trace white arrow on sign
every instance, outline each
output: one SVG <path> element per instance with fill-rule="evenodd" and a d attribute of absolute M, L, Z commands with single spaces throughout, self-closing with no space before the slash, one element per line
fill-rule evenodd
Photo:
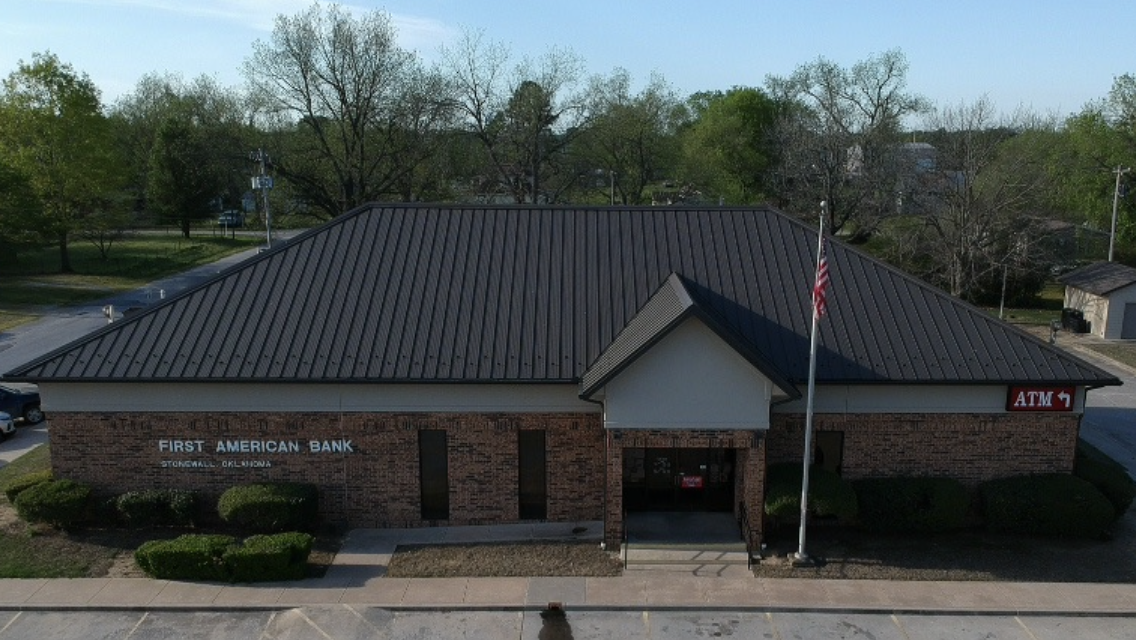
<path fill-rule="evenodd" d="M 1071 395 L 1065 391 L 1061 391 L 1057 396 L 1062 402 L 1067 409 L 1071 407 Z"/>

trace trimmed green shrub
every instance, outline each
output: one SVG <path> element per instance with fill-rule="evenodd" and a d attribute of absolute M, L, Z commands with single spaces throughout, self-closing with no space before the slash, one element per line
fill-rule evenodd
<path fill-rule="evenodd" d="M 118 517 L 125 525 L 138 527 L 155 526 L 189 526 L 193 524 L 196 505 L 196 495 L 192 490 L 152 489 L 151 490 L 133 491 L 119 495 L 114 501 L 115 510 Z"/>
<path fill-rule="evenodd" d="M 231 536 L 217 535 L 184 535 L 172 540 L 158 540 L 146 542 L 135 551 L 134 557 L 138 566 L 150 576 L 162 579 L 244 582 L 272 581 L 301 579 L 306 575 L 307 563 L 313 540 L 312 535 L 296 532 L 288 532 L 272 535 L 255 535 L 241 542 Z"/>
<path fill-rule="evenodd" d="M 1079 440 L 1076 451 L 1074 474 L 1094 485 L 1109 501 L 1113 506 L 1116 518 L 1121 517 L 1128 509 L 1136 496 L 1136 484 L 1127 472 L 1126 468 L 1098 449 Z"/>
<path fill-rule="evenodd" d="M 856 480 L 852 483 L 858 499 L 860 526 L 871 531 L 883 532 L 938 533 L 960 528 L 964 525 L 971 499 L 966 488 L 956 480 L 948 478 L 913 477 L 891 477 Z"/>
<path fill-rule="evenodd" d="M 14 504 L 20 517 L 29 522 L 41 522 L 65 529 L 80 523 L 86 520 L 91 496 L 91 489 L 86 485 L 65 479 L 37 483 L 17 494 Z"/>
<path fill-rule="evenodd" d="M 1075 537 L 1097 537 L 1103 535 L 1115 516 L 1115 511 L 1107 498 L 1089 482 L 1069 474 L 1046 474 L 1027 476 L 1017 476 L 989 481 L 980 486 L 983 515 L 988 529 L 994 531 Z"/>
<path fill-rule="evenodd" d="M 837 474 L 814 465 L 810 469 L 810 476 L 808 500 L 811 512 L 823 517 L 832 516 L 842 520 L 848 520 L 855 517 L 858 511 L 856 494 L 851 485 Z M 800 501 L 802 485 L 802 465 L 795 463 L 779 463 L 768 466 L 765 506 L 765 513 L 776 518 L 791 518 L 800 516 Z"/>
<path fill-rule="evenodd" d="M 311 550 L 313 539 L 310 534 L 295 532 L 288 532 L 272 535 L 261 535 L 253 536 L 245 540 L 243 545 L 232 547 L 225 552 L 224 559 L 231 580 L 235 582 L 253 582 L 303 579 L 307 572 L 307 561 Z"/>
<path fill-rule="evenodd" d="M 53 472 L 49 469 L 43 470 L 19 476 L 12 479 L 4 485 L 3 491 L 10 504 L 14 504 L 16 497 L 23 491 L 29 487 L 49 481 L 53 479 Z"/>
<path fill-rule="evenodd" d="M 315 485 L 303 483 L 266 483 L 235 486 L 225 491 L 218 500 L 218 513 L 222 520 L 246 531 L 269 533 L 292 530 L 306 530 L 315 527 L 318 519 L 318 491 Z"/>
<path fill-rule="evenodd" d="M 209 534 L 189 534 L 170 540 L 153 540 L 142 544 L 134 553 L 135 560 L 139 567 L 149 575 L 158 579 L 224 581 L 229 580 L 229 572 L 223 558 L 225 552 L 238 542 L 232 536 Z"/>

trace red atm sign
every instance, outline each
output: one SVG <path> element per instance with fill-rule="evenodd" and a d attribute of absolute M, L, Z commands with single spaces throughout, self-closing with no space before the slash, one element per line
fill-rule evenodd
<path fill-rule="evenodd" d="M 1007 411 L 1055 411 L 1059 412 L 1072 411 L 1075 398 L 1076 387 L 1027 387 L 1016 386 L 1008 388 Z"/>

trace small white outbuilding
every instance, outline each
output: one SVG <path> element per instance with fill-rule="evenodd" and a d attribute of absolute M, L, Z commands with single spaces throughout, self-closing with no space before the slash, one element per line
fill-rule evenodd
<path fill-rule="evenodd" d="M 1059 281 L 1065 285 L 1064 306 L 1081 312 L 1089 324 L 1088 331 L 1104 339 L 1136 339 L 1136 268 L 1113 262 L 1101 262 L 1085 266 L 1060 277 Z"/>

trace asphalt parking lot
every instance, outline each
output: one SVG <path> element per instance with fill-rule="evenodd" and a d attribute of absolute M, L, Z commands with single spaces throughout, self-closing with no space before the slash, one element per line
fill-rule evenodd
<path fill-rule="evenodd" d="M 139 611 L 0 611 L 0 639 L 121 639 L 142 640 L 173 638 L 204 639 L 323 639 L 334 640 L 362 638 L 415 639 L 503 639 L 542 640 L 736 638 L 741 639 L 809 640 L 861 638 L 879 640 L 1086 640 L 1130 638 L 1136 634 L 1132 619 L 1119 617 L 1043 617 L 785 612 L 737 611 L 570 611 L 561 617 L 537 611 L 401 611 L 353 606 L 337 606 L 265 611 L 213 611 L 207 612 Z"/>

